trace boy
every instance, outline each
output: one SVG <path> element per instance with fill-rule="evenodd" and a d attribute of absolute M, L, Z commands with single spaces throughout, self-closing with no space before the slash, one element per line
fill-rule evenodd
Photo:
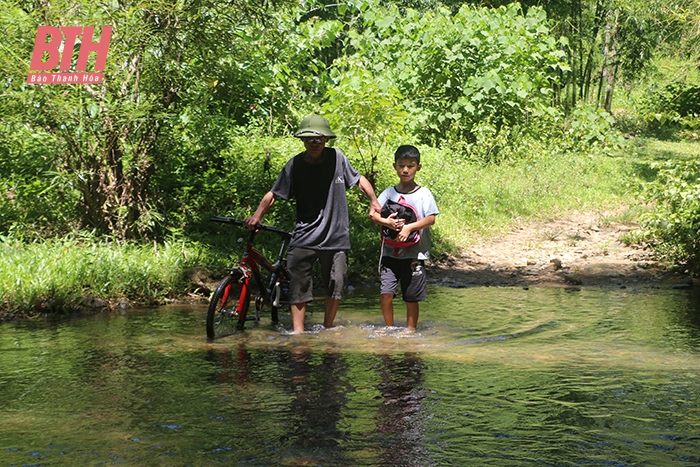
<path fill-rule="evenodd" d="M 395 213 L 383 218 L 381 211 L 373 211 L 371 215 L 373 222 L 398 232 L 395 241 L 406 242 L 413 231 L 418 231 L 420 238 L 417 243 L 403 248 L 383 243 L 381 263 L 381 308 L 386 326 L 394 326 L 393 300 L 397 286 L 401 285 L 402 296 L 407 308 L 407 328 L 412 331 L 416 330 L 419 313 L 419 302 L 425 300 L 426 290 L 426 277 L 424 263 L 429 258 L 430 238 L 430 226 L 434 224 L 436 216 L 439 212 L 432 194 L 429 189 L 419 186 L 415 181 L 415 175 L 421 169 L 420 153 L 416 147 L 409 145 L 402 145 L 396 150 L 394 168 L 399 178 L 399 183 L 395 186 L 384 190 L 378 198 L 379 204 L 383 205 L 389 200 L 396 201 L 400 200 L 412 206 L 416 212 L 417 221 L 408 224 Z"/>

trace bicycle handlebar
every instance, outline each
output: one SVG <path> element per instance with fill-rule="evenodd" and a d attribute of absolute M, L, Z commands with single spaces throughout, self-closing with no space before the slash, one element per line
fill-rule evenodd
<path fill-rule="evenodd" d="M 275 233 L 282 236 L 286 237 L 291 238 L 291 233 L 287 231 L 279 229 L 275 227 L 259 223 L 257 223 L 255 227 L 256 230 L 263 230 Z M 243 221 L 228 217 L 215 216 L 210 218 L 210 221 L 224 223 L 232 224 L 240 226 L 244 226 Z"/>

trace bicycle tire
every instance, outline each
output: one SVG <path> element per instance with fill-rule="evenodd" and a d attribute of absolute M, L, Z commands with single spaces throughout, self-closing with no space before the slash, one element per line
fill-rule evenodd
<path fill-rule="evenodd" d="M 240 269 L 236 269 L 222 279 L 211 297 L 207 313 L 206 328 L 207 338 L 212 340 L 234 334 L 238 331 L 243 330 L 250 303 L 250 291 L 245 285 L 244 273 Z M 237 310 L 240 299 L 244 300 L 243 306 L 241 310 Z M 245 289 L 245 296 L 241 297 L 243 289 Z"/>

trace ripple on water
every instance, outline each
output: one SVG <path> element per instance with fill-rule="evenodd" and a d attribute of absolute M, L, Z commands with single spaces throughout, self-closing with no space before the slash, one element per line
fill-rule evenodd
<path fill-rule="evenodd" d="M 700 337 L 697 303 L 679 291 L 654 293 L 583 290 L 574 294 L 556 290 L 476 288 L 472 289 L 432 289 L 422 308 L 417 332 L 402 327 L 405 310 L 396 303 L 396 327 L 384 327 L 376 288 L 363 295 L 356 291 L 343 301 L 334 328 L 324 329 L 318 305 L 307 316 L 307 332 L 293 336 L 288 314 L 275 327 L 266 320 L 228 338 L 208 343 L 203 335 L 206 307 L 151 310 L 110 318 L 76 320 L 51 327 L 2 325 L 0 355 L 6 370 L 0 377 L 0 436 L 6 447 L 1 456 L 7 465 L 42 463 L 60 465 L 224 465 L 522 465 L 532 463 L 551 465 L 609 464 L 681 466 L 698 464 L 700 417 L 696 401 L 700 399 Z"/>

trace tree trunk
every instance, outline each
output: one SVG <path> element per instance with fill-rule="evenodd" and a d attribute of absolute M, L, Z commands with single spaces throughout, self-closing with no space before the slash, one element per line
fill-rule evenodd
<path fill-rule="evenodd" d="M 616 11 L 614 14 L 614 19 L 609 18 L 606 24 L 603 54 L 603 60 L 596 102 L 597 106 L 603 105 L 605 110 L 609 112 L 611 103 L 614 80 L 614 63 L 616 51 L 616 37 L 619 13 Z M 600 102 L 603 98 L 603 87 L 605 87 L 605 97 L 604 102 Z"/>
<path fill-rule="evenodd" d="M 607 74 L 606 91 L 604 107 L 607 112 L 611 112 L 611 107 L 618 64 L 616 60 L 616 55 L 618 43 L 617 40 L 617 31 L 619 23 L 619 14 L 616 12 L 612 35 L 612 44 L 610 52 L 608 72 Z"/>

